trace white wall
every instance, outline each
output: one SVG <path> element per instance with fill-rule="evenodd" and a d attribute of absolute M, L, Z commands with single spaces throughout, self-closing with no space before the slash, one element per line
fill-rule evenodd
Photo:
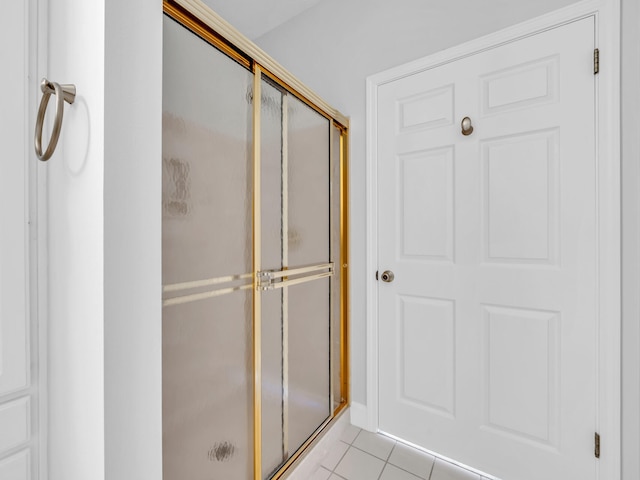
<path fill-rule="evenodd" d="M 162 98 L 162 2 L 155 0 L 106 0 L 104 123 L 104 266 L 105 464 L 107 480 L 160 480 L 162 476 L 161 348 L 162 344 L 161 278 Z"/>
<path fill-rule="evenodd" d="M 257 44 L 344 114 L 351 117 L 351 205 L 351 364 L 352 370 L 351 385 L 353 401 L 366 405 L 365 283 L 365 80 L 367 76 L 447 48 L 569 4 L 576 0 L 544 0 L 533 2 L 522 0 L 457 0 L 437 2 L 426 2 L 422 0 L 354 0 L 347 2 L 339 0 L 325 0 L 318 5 L 256 40 Z"/>
<path fill-rule="evenodd" d="M 39 165 L 39 175 L 48 175 L 48 205 L 49 305 L 48 320 L 49 342 L 49 479 L 54 480 L 104 479 L 104 300 L 103 291 L 104 251 L 103 200 L 104 166 L 104 0 L 49 0 L 49 17 L 48 70 L 39 73 L 53 81 L 76 84 L 78 95 L 72 108 L 66 105 L 62 135 L 57 151 L 47 163 Z"/>
<path fill-rule="evenodd" d="M 57 151 L 48 163 L 39 166 L 39 175 L 48 177 L 48 277 L 49 381 L 49 476 L 50 480 L 161 479 L 161 281 L 160 277 L 161 101 L 162 3 L 155 0 L 128 1 L 42 0 L 41 5 L 48 5 L 48 70 L 38 73 L 61 83 L 76 83 L 78 94 L 74 106 L 66 106 L 62 138 Z"/>
<path fill-rule="evenodd" d="M 622 192 L 623 196 L 622 217 L 622 296 L 623 300 L 622 351 L 623 356 L 622 369 L 622 399 L 622 452 L 623 460 L 622 471 L 624 480 L 634 480 L 640 478 L 640 297 L 640 29 L 640 3 L 636 0 L 622 0 L 622 123 Z"/>

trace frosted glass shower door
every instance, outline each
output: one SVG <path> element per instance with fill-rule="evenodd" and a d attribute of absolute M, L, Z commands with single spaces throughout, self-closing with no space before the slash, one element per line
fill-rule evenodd
<path fill-rule="evenodd" d="M 288 201 L 288 226 L 287 243 L 289 268 L 294 269 L 310 265 L 330 264 L 330 218 L 329 147 L 330 121 L 294 97 L 288 94 L 287 136 L 288 142 L 288 191 L 286 197 Z M 331 413 L 330 396 L 330 311 L 329 278 L 316 278 L 306 277 L 309 281 L 289 287 L 289 321 L 290 339 L 289 360 L 290 367 L 289 382 L 289 448 L 294 452 Z"/>
<path fill-rule="evenodd" d="M 343 226 L 341 190 L 342 131 L 334 122 L 298 98 L 257 64 L 216 48 L 212 37 L 201 37 L 167 15 L 164 20 L 163 126 L 163 351 L 163 480 L 263 480 L 280 477 L 316 433 L 346 404 L 342 363 L 344 343 L 344 294 L 341 288 Z"/>
<path fill-rule="evenodd" d="M 330 169 L 330 122 L 298 99 L 268 80 L 263 80 L 261 88 L 261 179 L 262 273 L 276 277 L 262 288 L 262 476 L 267 479 L 332 415 L 331 394 L 331 283 L 334 267 L 331 256 L 330 214 L 331 196 Z"/>
<path fill-rule="evenodd" d="M 250 479 L 253 468 L 253 418 L 252 257 L 253 241 L 252 232 L 253 174 L 250 90 L 254 75 L 166 16 L 164 22 L 163 167 L 163 462 L 165 480 Z"/>

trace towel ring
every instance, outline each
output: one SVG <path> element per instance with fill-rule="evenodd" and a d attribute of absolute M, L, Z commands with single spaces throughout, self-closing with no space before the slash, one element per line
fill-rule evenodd
<path fill-rule="evenodd" d="M 73 104 L 76 96 L 76 85 L 68 84 L 61 85 L 55 82 L 50 82 L 44 77 L 40 87 L 43 94 L 37 115 L 34 142 L 36 154 L 41 161 L 47 161 L 53 154 L 57 145 L 62 126 L 65 100 L 68 104 Z M 44 120 L 49 98 L 53 93 L 56 97 L 56 110 L 54 123 L 48 147 L 44 153 L 42 151 L 42 133 Z"/>

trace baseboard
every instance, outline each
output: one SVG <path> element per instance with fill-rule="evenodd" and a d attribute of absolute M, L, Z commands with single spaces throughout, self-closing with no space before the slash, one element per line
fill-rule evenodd
<path fill-rule="evenodd" d="M 370 430 L 368 419 L 368 414 L 366 405 L 359 403 L 355 402 L 351 402 L 350 408 L 351 420 L 351 424 L 355 426 L 366 430 Z"/>

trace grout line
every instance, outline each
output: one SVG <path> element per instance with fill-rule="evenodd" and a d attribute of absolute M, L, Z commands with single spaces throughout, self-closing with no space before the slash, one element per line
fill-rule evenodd
<path fill-rule="evenodd" d="M 431 470 L 429 473 L 429 477 L 423 477 L 405 469 L 405 468 L 402 467 L 388 462 L 384 465 L 386 466 L 387 464 L 392 466 L 397 469 L 405 472 L 421 480 L 429 480 L 430 474 L 431 476 Z"/>
<path fill-rule="evenodd" d="M 358 432 L 354 438 L 349 442 L 343 442 L 351 445 L 355 442 L 355 441 L 362 431 L 362 429 L 358 428 Z M 353 427 L 356 428 L 358 427 Z"/>
<path fill-rule="evenodd" d="M 435 458 L 436 461 L 440 460 L 441 461 L 453 465 L 478 476 L 483 480 L 502 480 L 498 478 L 467 465 L 456 461 L 453 459 L 449 458 L 415 444 L 406 441 L 393 435 L 378 430 L 377 434 L 388 438 L 404 445 L 415 449 L 423 453 L 430 455 Z"/>
<path fill-rule="evenodd" d="M 395 441 L 392 448 L 389 452 L 386 458 L 385 462 L 388 463 L 392 453 L 396 446 L 398 442 L 396 441 Z"/>
<path fill-rule="evenodd" d="M 335 471 L 342 461 L 351 447 L 352 446 L 348 444 L 347 443 L 348 447 L 338 461 L 332 470 L 332 473 L 336 473 L 336 475 L 338 475 Z M 346 445 L 346 441 L 341 443 L 345 443 Z"/>
<path fill-rule="evenodd" d="M 398 469 L 410 474 L 423 480 L 429 480 L 435 463 L 435 457 L 433 460 L 431 468 L 428 473 L 426 477 L 419 475 L 413 472 L 409 471 L 401 466 L 390 462 L 390 458 L 395 448 L 402 442 L 396 441 L 387 461 L 387 463 Z M 419 452 L 425 455 L 429 455 L 423 452 Z M 431 455 L 428 456 L 432 457 Z"/>
<path fill-rule="evenodd" d="M 430 480 L 434 469 L 437 458 L 434 458 L 431 469 L 427 478 L 427 480 Z"/>
<path fill-rule="evenodd" d="M 381 477 L 387 465 L 390 465 L 397 469 L 414 476 L 422 480 L 429 480 L 432 472 L 435 461 L 432 464 L 431 470 L 426 478 L 409 471 L 402 467 L 389 462 L 388 460 L 383 460 L 376 456 L 356 446 L 351 445 L 343 455 L 336 465 L 334 469 L 331 473 L 335 474 L 341 478 L 344 478 L 335 471 L 344 457 L 351 448 L 355 449 L 372 457 L 375 459 L 380 460 L 384 462 L 383 468 L 380 473 L 376 480 L 380 480 Z M 395 447 L 398 443 L 397 441 L 388 456 L 389 459 Z"/>
<path fill-rule="evenodd" d="M 387 466 L 390 465 L 404 472 L 422 480 L 430 480 L 432 476 L 436 461 L 443 460 L 436 457 L 434 457 L 431 467 L 426 477 L 423 477 L 407 470 L 401 466 L 388 462 L 392 454 L 395 449 L 400 443 L 405 444 L 396 440 L 387 457 L 386 461 L 369 452 L 353 444 L 363 430 L 361 430 L 356 436 L 351 444 L 348 443 L 340 439 L 338 441 L 348 446 L 344 453 L 336 464 L 331 473 L 344 480 L 349 480 L 336 472 L 336 470 L 351 448 L 355 449 L 373 458 L 384 462 L 383 468 L 376 480 L 380 480 Z M 422 453 L 432 457 L 434 456 L 418 449 L 415 449 Z M 479 480 L 488 480 L 483 477 Z M 321 467 L 327 469 L 326 467 Z"/>
<path fill-rule="evenodd" d="M 354 448 L 375 458 L 386 463 L 387 463 L 387 460 L 381 459 L 383 458 L 378 457 L 370 452 L 367 451 L 357 446 L 353 445 L 350 446 L 353 448 Z"/>

